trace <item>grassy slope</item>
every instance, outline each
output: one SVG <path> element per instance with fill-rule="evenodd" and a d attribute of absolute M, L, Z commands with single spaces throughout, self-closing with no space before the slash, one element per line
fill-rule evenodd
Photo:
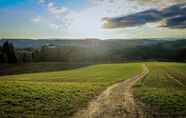
<path fill-rule="evenodd" d="M 170 63 L 148 63 L 147 65 L 150 70 L 150 72 L 148 76 L 144 79 L 143 80 L 138 82 L 136 86 L 134 91 L 135 95 L 147 105 L 149 105 L 150 109 L 146 109 L 153 112 L 152 114 L 156 116 L 161 115 L 161 117 L 176 117 L 174 116 L 181 117 L 186 116 L 186 75 L 185 77 L 186 69 L 186 64 Z"/>
<path fill-rule="evenodd" d="M 136 64 L 117 64 L 101 65 L 91 66 L 84 68 L 67 71 L 55 72 L 41 73 L 31 74 L 27 74 L 8 76 L 4 76 L 0 77 L 0 113 L 1 117 L 19 117 L 23 116 L 32 117 L 59 117 L 66 118 L 79 109 L 87 105 L 88 101 L 100 93 L 104 89 L 108 86 L 118 81 L 124 80 L 133 76 L 134 76 L 142 71 L 141 64 Z"/>

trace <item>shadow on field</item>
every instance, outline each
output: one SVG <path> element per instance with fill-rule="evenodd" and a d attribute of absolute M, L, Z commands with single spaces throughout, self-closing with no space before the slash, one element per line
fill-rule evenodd
<path fill-rule="evenodd" d="M 90 63 L 71 63 L 55 62 L 40 62 L 38 63 L 33 63 L 17 64 L 1 64 L 0 69 L 0 76 L 7 75 L 22 74 L 27 73 L 31 73 L 46 72 L 59 71 L 63 70 L 67 70 L 83 67 L 91 65 L 94 65 Z"/>

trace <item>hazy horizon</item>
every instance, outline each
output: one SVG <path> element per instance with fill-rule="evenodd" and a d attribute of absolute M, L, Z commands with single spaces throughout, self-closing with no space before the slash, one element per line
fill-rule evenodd
<path fill-rule="evenodd" d="M 175 37 L 168 37 L 154 38 L 111 38 L 113 39 L 109 38 L 108 39 L 94 38 L 65 38 L 67 37 L 63 38 L 23 38 L 25 37 L 19 38 L 15 38 L 11 37 L 13 38 L 0 38 L 0 40 L 171 40 L 169 41 L 173 40 L 171 41 L 177 40 L 181 40 L 186 39 L 185 37 L 175 38 L 177 37 L 173 38 Z"/>

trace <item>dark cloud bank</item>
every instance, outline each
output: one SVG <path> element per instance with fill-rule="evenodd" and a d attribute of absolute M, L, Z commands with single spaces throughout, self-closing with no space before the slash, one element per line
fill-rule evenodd
<path fill-rule="evenodd" d="M 152 9 L 125 16 L 118 17 L 112 18 L 107 18 L 107 17 L 102 20 L 108 21 L 104 24 L 104 28 L 119 28 L 130 27 L 139 26 L 143 25 L 147 23 L 151 23 L 161 21 L 163 20 L 164 22 L 161 26 L 161 27 L 165 27 L 172 28 L 181 29 L 186 28 L 186 3 L 181 3 L 183 4 L 179 4 L 173 5 L 162 10 L 160 10 Z"/>

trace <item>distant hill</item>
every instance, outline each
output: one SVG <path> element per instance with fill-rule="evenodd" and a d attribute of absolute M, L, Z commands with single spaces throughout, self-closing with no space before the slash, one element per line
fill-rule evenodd
<path fill-rule="evenodd" d="M 88 44 L 93 44 L 95 43 L 97 45 L 108 45 L 112 44 L 112 46 L 116 46 L 118 47 L 123 46 L 127 47 L 134 46 L 144 46 L 151 45 L 164 44 L 164 46 L 169 47 L 179 46 L 186 45 L 186 40 L 182 39 L 173 39 L 169 40 L 161 39 L 135 39 L 131 40 L 113 39 L 106 40 L 92 39 L 69 39 L 71 40 L 65 39 L 41 39 L 37 40 L 29 39 L 1 39 L 0 41 L 0 45 L 2 45 L 7 40 L 13 43 L 16 48 L 39 48 L 44 45 L 51 44 L 61 47 L 66 46 L 76 46 L 85 47 L 90 45 Z"/>

